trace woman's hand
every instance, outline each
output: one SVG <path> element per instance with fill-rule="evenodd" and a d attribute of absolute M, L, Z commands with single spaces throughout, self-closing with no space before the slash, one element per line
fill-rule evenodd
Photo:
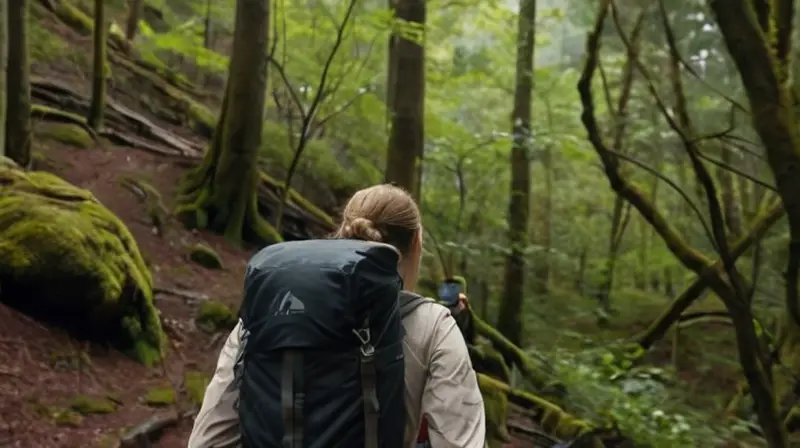
<path fill-rule="evenodd" d="M 463 293 L 459 293 L 459 299 L 457 304 L 451 308 L 451 314 L 455 316 L 459 314 L 462 310 L 468 309 L 469 305 L 468 304 L 468 300 L 467 296 Z"/>

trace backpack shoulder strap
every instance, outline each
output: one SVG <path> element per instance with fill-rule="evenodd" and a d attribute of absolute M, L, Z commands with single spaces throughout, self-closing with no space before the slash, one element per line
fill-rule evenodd
<path fill-rule="evenodd" d="M 399 298 L 400 310 L 400 314 L 402 319 L 406 318 L 409 315 L 418 307 L 425 303 L 435 303 L 432 299 L 427 298 L 417 294 L 405 291 L 401 291 Z"/>

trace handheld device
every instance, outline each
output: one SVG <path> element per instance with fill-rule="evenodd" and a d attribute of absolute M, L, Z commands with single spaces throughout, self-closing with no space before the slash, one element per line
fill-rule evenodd
<path fill-rule="evenodd" d="M 462 284 L 453 279 L 446 279 L 440 284 L 438 291 L 439 300 L 446 306 L 451 307 L 457 305 L 459 300 L 459 296 L 463 291 Z"/>

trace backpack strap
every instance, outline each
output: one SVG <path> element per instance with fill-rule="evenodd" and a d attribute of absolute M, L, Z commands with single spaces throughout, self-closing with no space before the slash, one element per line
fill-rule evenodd
<path fill-rule="evenodd" d="M 405 291 L 401 291 L 399 298 L 401 319 L 405 318 L 413 312 L 418 307 L 425 303 L 434 303 L 433 300 L 417 294 Z"/>
<path fill-rule="evenodd" d="M 282 441 L 283 448 L 302 448 L 304 444 L 304 407 L 305 395 L 304 390 L 303 353 L 298 350 L 286 349 L 283 354 L 281 386 L 281 403 L 284 427 L 284 433 Z"/>
<path fill-rule="evenodd" d="M 365 448 L 379 448 L 379 443 L 378 428 L 380 408 L 377 393 L 377 369 L 375 363 L 375 349 L 371 342 L 370 325 L 369 319 L 367 316 L 360 330 L 353 330 L 361 342 L 360 353 L 360 371 L 362 390 L 362 399 L 364 408 L 365 428 Z"/>

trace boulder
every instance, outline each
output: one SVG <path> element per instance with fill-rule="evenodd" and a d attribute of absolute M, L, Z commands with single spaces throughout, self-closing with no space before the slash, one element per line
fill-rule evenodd
<path fill-rule="evenodd" d="M 74 186 L 52 174 L 45 172 L 25 172 L 7 164 L 0 164 L 0 301 L 38 319 L 59 325 L 79 337 L 107 342 L 148 366 L 160 360 L 165 338 L 153 300 L 153 280 L 134 239 L 124 224 L 88 191 Z"/>

